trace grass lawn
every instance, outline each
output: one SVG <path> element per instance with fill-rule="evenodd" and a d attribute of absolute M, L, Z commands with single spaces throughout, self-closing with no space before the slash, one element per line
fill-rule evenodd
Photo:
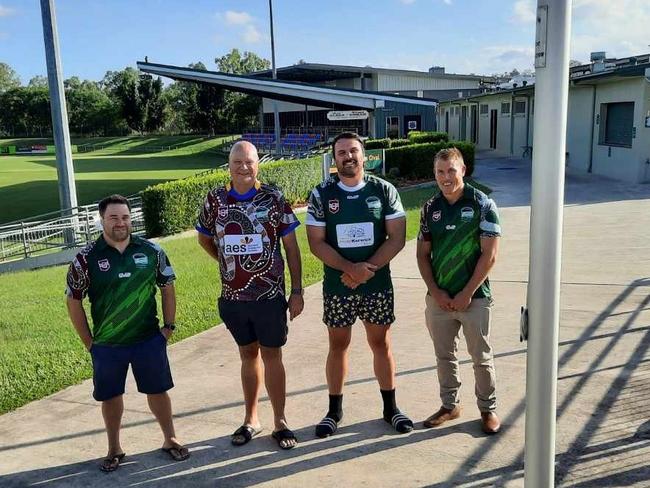
<path fill-rule="evenodd" d="M 78 203 L 82 205 L 92 203 L 111 193 L 134 194 L 150 185 L 170 180 L 183 178 L 225 163 L 225 157 L 212 151 L 220 143 L 221 138 L 186 137 L 102 138 L 76 142 L 90 142 L 112 146 L 102 151 L 73 154 Z M 19 156 L 0 156 L 0 224 L 59 209 L 59 199 L 55 156 L 31 155 Z M 137 146 L 173 145 L 182 146 L 174 150 L 147 154 L 137 153 Z M 0 140 L 0 145 L 9 144 L 10 140 Z M 26 140 L 15 140 L 21 144 L 27 144 Z M 29 140 L 31 144 L 45 141 Z"/>
<path fill-rule="evenodd" d="M 39 399 L 92 376 L 89 356 L 83 347 L 67 317 L 64 294 L 66 265 L 52 268 L 1 275 L 0 303 L 6 304 L 0 321 L 0 414 L 14 409 L 31 401 Z M 216 299 L 220 292 L 217 264 L 207 257 L 192 237 L 162 239 L 162 244 L 169 256 L 178 277 L 176 284 L 178 303 L 177 319 L 179 326 L 172 342 L 188 337 L 221 323 L 216 310 Z M 420 205 L 433 194 L 430 188 L 402 192 L 402 200 L 407 212 L 407 239 L 415 238 L 418 230 Z M 304 286 L 312 284 L 322 279 L 322 265 L 308 250 L 304 224 L 297 231 L 302 257 Z M 304 213 L 298 216 L 304 222 Z"/>

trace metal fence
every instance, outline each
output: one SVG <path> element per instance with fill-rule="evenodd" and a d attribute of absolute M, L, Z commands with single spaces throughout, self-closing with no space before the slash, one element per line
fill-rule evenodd
<path fill-rule="evenodd" d="M 27 220 L 0 225 L 0 262 L 26 258 L 58 250 L 83 246 L 97 238 L 102 231 L 99 218 L 98 205 L 92 204 L 62 211 L 54 212 L 33 217 Z M 144 234 L 144 219 L 141 198 L 136 196 L 128 198 L 131 208 L 131 217 L 134 234 Z"/>

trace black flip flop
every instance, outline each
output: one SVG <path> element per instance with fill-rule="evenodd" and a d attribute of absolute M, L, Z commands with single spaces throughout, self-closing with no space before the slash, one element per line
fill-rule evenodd
<path fill-rule="evenodd" d="M 263 431 L 261 426 L 258 430 L 250 425 L 241 425 L 231 436 L 231 443 L 236 446 L 242 446 L 246 444 Z M 236 442 L 235 439 L 236 436 L 242 436 L 245 440 L 242 442 Z"/>
<path fill-rule="evenodd" d="M 297 439 L 294 433 L 289 429 L 281 429 L 283 430 L 272 432 L 272 438 L 276 440 L 278 444 L 281 449 L 288 450 L 293 448 L 297 445 Z M 296 444 L 286 446 L 281 443 L 285 440 L 295 440 Z"/>
<path fill-rule="evenodd" d="M 106 457 L 103 461 L 99 468 L 102 471 L 107 473 L 117 470 L 122 460 L 127 455 L 124 453 Z"/>
<path fill-rule="evenodd" d="M 190 452 L 186 447 L 179 445 L 175 445 L 168 448 L 161 448 L 162 451 L 167 454 L 175 461 L 182 461 L 188 459 L 190 456 Z"/>

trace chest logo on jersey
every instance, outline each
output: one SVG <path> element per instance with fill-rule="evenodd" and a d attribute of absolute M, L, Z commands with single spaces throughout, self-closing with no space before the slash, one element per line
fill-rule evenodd
<path fill-rule="evenodd" d="M 263 243 L 261 234 L 245 234 L 241 235 L 224 235 L 224 253 L 227 255 L 242 255 L 259 254 L 263 252 Z"/>
<path fill-rule="evenodd" d="M 100 271 L 106 272 L 107 271 L 110 269 L 110 264 L 108 260 L 109 259 L 102 259 L 97 262 Z"/>
<path fill-rule="evenodd" d="M 374 243 L 374 239 L 373 222 L 359 222 L 361 223 L 345 224 L 340 224 L 336 225 L 337 243 L 340 248 L 351 248 L 372 246 Z"/>
<path fill-rule="evenodd" d="M 228 209 L 226 208 L 219 208 L 218 211 L 218 217 L 222 219 L 223 219 L 227 218 L 228 214 Z"/>
<path fill-rule="evenodd" d="M 445 229 L 448 230 L 454 230 L 456 229 L 456 225 L 446 225 Z"/>
<path fill-rule="evenodd" d="M 133 255 L 133 259 L 135 264 L 137 268 L 143 268 L 147 266 L 148 264 L 148 258 L 145 254 L 139 253 L 137 253 Z"/>
<path fill-rule="evenodd" d="M 473 219 L 474 215 L 474 210 L 470 207 L 462 207 L 461 210 L 461 220 L 464 221 L 470 221 Z"/>
<path fill-rule="evenodd" d="M 332 213 L 336 213 L 339 211 L 340 207 L 340 203 L 338 199 L 330 199 L 328 202 L 328 207 L 330 212 Z"/>
<path fill-rule="evenodd" d="M 431 217 L 433 222 L 437 222 L 440 221 L 441 217 L 441 211 L 439 210 L 433 212 Z"/>
<path fill-rule="evenodd" d="M 379 198 L 374 196 L 371 196 L 365 199 L 368 209 L 373 210 L 381 210 L 382 206 L 381 202 Z"/>
<path fill-rule="evenodd" d="M 130 272 L 122 272 L 118 274 L 119 279 L 120 278 L 128 278 L 132 275 L 131 274 Z"/>

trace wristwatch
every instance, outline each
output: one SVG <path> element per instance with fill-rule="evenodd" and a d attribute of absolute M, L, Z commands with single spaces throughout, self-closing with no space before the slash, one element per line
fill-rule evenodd
<path fill-rule="evenodd" d="M 302 288 L 292 288 L 291 291 L 291 295 L 298 295 L 302 296 L 304 293 L 304 289 Z"/>
<path fill-rule="evenodd" d="M 170 323 L 168 324 L 164 324 L 162 328 L 165 329 L 169 329 L 170 331 L 174 331 L 176 327 L 175 323 Z"/>

